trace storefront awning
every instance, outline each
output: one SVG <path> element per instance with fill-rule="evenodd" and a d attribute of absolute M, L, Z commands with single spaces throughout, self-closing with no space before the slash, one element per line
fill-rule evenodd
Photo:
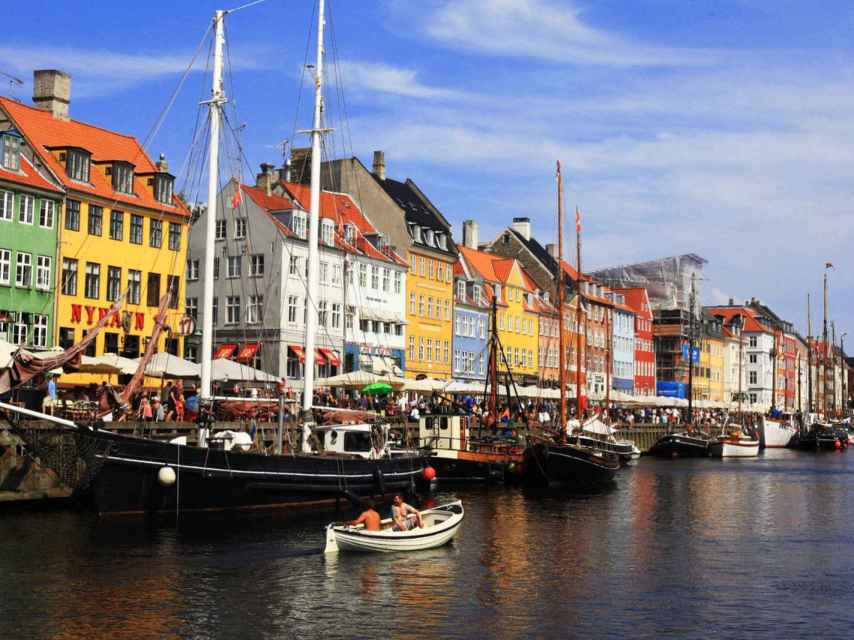
<path fill-rule="evenodd" d="M 213 359 L 230 358 L 239 346 L 235 343 L 225 343 L 218 346 L 215 352 L 214 351 Z"/>
<path fill-rule="evenodd" d="M 305 355 L 303 347 L 296 345 L 289 345 L 289 348 L 299 360 L 300 363 L 304 363 L 305 359 Z"/>
<path fill-rule="evenodd" d="M 249 362 L 254 358 L 260 346 L 256 341 L 255 343 L 248 343 L 243 345 L 239 350 L 235 359 L 239 362 Z"/>
<path fill-rule="evenodd" d="M 330 349 L 320 348 L 319 350 L 323 355 L 330 365 L 337 367 L 340 366 L 340 359 L 336 353 L 336 352 Z"/>
<path fill-rule="evenodd" d="M 315 363 L 320 366 L 326 364 L 326 359 L 320 348 L 315 348 Z"/>

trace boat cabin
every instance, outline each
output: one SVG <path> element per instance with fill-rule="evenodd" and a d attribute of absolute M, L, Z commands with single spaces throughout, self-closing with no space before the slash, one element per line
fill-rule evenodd
<path fill-rule="evenodd" d="M 471 439 L 470 432 L 472 417 L 463 415 L 424 415 L 419 419 L 419 447 L 432 449 L 441 455 L 440 451 L 457 451 L 466 450 Z"/>
<path fill-rule="evenodd" d="M 320 438 L 323 445 L 323 451 L 327 453 L 355 455 L 367 459 L 377 459 L 388 455 L 388 425 L 374 426 L 364 423 L 357 424 L 333 424 L 314 427 L 315 434 Z"/>

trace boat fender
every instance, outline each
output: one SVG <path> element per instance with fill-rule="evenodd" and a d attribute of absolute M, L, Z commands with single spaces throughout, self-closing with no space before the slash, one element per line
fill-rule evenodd
<path fill-rule="evenodd" d="M 175 471 L 172 467 L 168 466 L 164 466 L 159 469 L 157 476 L 158 481 L 162 486 L 167 487 L 172 486 L 176 481 L 176 475 Z"/>
<path fill-rule="evenodd" d="M 424 479 L 428 481 L 432 481 L 436 476 L 436 470 L 432 466 L 428 466 L 423 469 L 423 475 Z"/>
<path fill-rule="evenodd" d="M 383 473 L 381 469 L 377 467 L 374 472 L 374 476 L 376 484 L 380 494 L 383 495 L 386 493 L 385 481 Z"/>

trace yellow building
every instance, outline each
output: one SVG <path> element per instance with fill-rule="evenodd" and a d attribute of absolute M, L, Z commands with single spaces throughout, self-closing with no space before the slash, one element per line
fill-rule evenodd
<path fill-rule="evenodd" d="M 725 391 L 725 365 L 726 367 L 725 355 L 726 345 L 723 336 L 708 336 L 705 341 L 708 345 L 708 399 L 717 402 L 728 400 Z"/>
<path fill-rule="evenodd" d="M 475 274 L 491 287 L 497 300 L 497 321 L 498 335 L 512 373 L 517 383 L 526 384 L 536 384 L 539 380 L 538 354 L 539 350 L 539 323 L 536 285 L 515 259 L 502 257 L 462 246 L 458 249 L 469 273 Z M 505 371 L 504 364 L 500 363 L 498 371 Z"/>
<path fill-rule="evenodd" d="M 453 297 L 453 256 L 422 249 L 414 244 L 409 251 L 409 271 L 406 279 L 407 321 L 406 331 L 407 341 L 405 374 L 409 379 L 424 375 L 432 378 L 447 379 L 451 377 Z"/>
<path fill-rule="evenodd" d="M 143 353 L 152 330 L 161 296 L 169 290 L 174 292 L 166 319 L 171 331 L 163 334 L 157 350 L 182 355 L 182 340 L 179 336 L 184 310 L 184 282 L 189 216 L 188 208 L 173 194 L 174 177 L 168 173 L 164 159 L 154 164 L 135 138 L 69 119 L 70 77 L 57 71 L 40 71 L 35 76 L 34 107 L 8 102 L 6 111 L 37 156 L 43 168 L 67 194 L 58 220 L 59 238 L 55 342 L 66 347 L 80 340 L 121 294 L 127 294 L 121 313 L 105 327 L 88 353 L 94 355 L 111 352 L 135 358 Z M 63 377 L 63 382 L 87 382 L 92 379 L 80 374 Z"/>

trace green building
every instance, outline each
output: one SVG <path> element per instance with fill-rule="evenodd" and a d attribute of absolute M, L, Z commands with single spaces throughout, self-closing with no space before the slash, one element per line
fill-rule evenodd
<path fill-rule="evenodd" d="M 53 347 L 58 245 L 58 221 L 64 194 L 60 188 L 51 183 L 52 174 L 35 160 L 25 141 L 7 120 L 0 118 L 0 338 L 18 344 L 36 347 Z"/>

